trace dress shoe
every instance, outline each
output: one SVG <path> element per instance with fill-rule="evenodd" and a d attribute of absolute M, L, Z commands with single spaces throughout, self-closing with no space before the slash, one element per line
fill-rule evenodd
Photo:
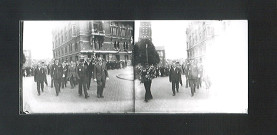
<path fill-rule="evenodd" d="M 100 98 L 104 98 L 104 96 L 100 96 Z"/>
<path fill-rule="evenodd" d="M 86 100 L 89 96 L 85 96 Z"/>

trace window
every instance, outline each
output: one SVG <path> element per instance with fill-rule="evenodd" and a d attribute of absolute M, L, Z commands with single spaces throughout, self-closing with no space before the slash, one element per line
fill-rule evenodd
<path fill-rule="evenodd" d="M 116 41 L 114 41 L 114 49 L 116 49 L 117 48 Z"/>
<path fill-rule="evenodd" d="M 67 46 L 65 46 L 65 53 L 67 53 Z"/>
<path fill-rule="evenodd" d="M 72 24 L 72 37 L 76 37 L 77 35 L 76 25 L 74 24 Z"/>
<path fill-rule="evenodd" d="M 75 44 L 75 51 L 79 50 L 78 49 L 78 45 L 80 44 L 76 43 Z"/>

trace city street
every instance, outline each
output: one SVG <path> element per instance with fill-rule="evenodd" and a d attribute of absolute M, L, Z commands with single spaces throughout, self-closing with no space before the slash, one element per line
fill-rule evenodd
<path fill-rule="evenodd" d="M 153 96 L 153 99 L 146 102 L 144 100 L 144 96 L 145 92 L 144 85 L 137 80 L 135 82 L 136 94 L 136 98 L 135 107 L 136 113 L 240 113 L 245 112 L 246 107 L 241 103 L 242 99 L 244 98 L 246 93 L 240 93 L 236 92 L 240 89 L 235 90 L 234 88 L 232 91 L 226 87 L 227 88 L 218 89 L 215 83 L 210 89 L 206 89 L 205 86 L 199 89 L 196 89 L 196 93 L 192 98 L 190 88 L 185 88 L 185 77 L 183 74 L 183 86 L 180 85 L 179 93 L 174 96 L 172 96 L 173 93 L 171 88 L 171 84 L 168 77 L 159 77 L 152 80 L 151 92 Z"/>
<path fill-rule="evenodd" d="M 86 100 L 83 95 L 81 98 L 78 94 L 78 85 L 73 89 L 70 88 L 70 84 L 68 81 L 67 88 L 61 89 L 61 93 L 57 97 L 55 94 L 55 89 L 50 87 L 51 79 L 49 75 L 47 75 L 48 86 L 45 85 L 45 89 L 43 93 L 38 97 L 37 92 L 36 84 L 34 81 L 34 77 L 27 77 L 23 78 L 23 110 L 27 113 L 89 113 L 122 113 L 133 112 L 134 110 L 133 106 L 134 102 L 133 97 L 133 81 L 126 79 L 121 79 L 117 77 L 117 75 L 124 74 L 133 74 L 133 67 L 128 67 L 123 69 L 108 70 L 109 76 L 109 80 L 106 81 L 106 87 L 103 94 L 104 98 L 97 98 L 96 91 L 96 82 L 92 81 L 90 89 L 88 93 L 90 97 Z"/>

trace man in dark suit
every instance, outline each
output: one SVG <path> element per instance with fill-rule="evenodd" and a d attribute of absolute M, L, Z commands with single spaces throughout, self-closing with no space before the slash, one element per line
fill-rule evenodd
<path fill-rule="evenodd" d="M 94 68 L 94 74 L 93 72 L 94 77 L 94 81 L 98 82 L 97 83 L 97 98 L 104 98 L 103 93 L 103 91 L 105 87 L 106 79 L 110 79 L 108 78 L 108 74 L 106 64 L 107 63 L 103 62 L 101 56 L 100 58 L 99 56 L 98 61 Z"/>
<path fill-rule="evenodd" d="M 175 63 L 174 62 L 169 72 L 169 80 L 172 84 L 173 97 L 174 95 L 175 97 L 175 89 L 176 89 L 178 93 L 179 88 L 179 84 L 181 80 L 181 70 L 178 68 L 177 68 Z"/>
<path fill-rule="evenodd" d="M 86 63 L 85 64 L 87 67 L 88 80 L 87 87 L 88 91 L 90 88 L 91 80 L 93 72 L 94 66 L 95 65 L 91 60 L 91 58 L 88 58 Z"/>
<path fill-rule="evenodd" d="M 79 77 L 78 76 L 79 80 L 79 96 L 82 96 L 82 88 L 83 88 L 86 100 L 89 97 L 87 91 L 87 83 L 88 77 L 87 70 L 88 70 L 86 65 L 84 63 L 84 59 L 82 58 L 80 58 L 80 63 L 77 67 L 77 73 Z"/>
<path fill-rule="evenodd" d="M 66 87 L 67 77 L 68 68 L 65 62 L 63 62 L 62 65 L 63 74 L 62 75 L 61 86 L 62 88 Z"/>
<path fill-rule="evenodd" d="M 53 76 L 54 85 L 56 93 L 56 95 L 57 97 L 60 92 L 61 83 L 63 72 L 63 70 L 61 64 L 60 65 L 59 60 L 55 60 L 55 62 L 53 66 L 52 65 L 51 74 L 52 78 Z"/>
<path fill-rule="evenodd" d="M 40 88 L 43 93 L 44 86 L 44 82 L 46 77 L 46 73 L 45 69 L 41 66 L 41 64 L 40 62 L 34 72 L 34 80 L 37 84 L 38 97 L 40 94 Z"/>

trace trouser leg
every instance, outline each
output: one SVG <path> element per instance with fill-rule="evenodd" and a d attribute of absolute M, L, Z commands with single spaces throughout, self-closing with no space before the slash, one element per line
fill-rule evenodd
<path fill-rule="evenodd" d="M 62 88 L 64 88 L 64 78 L 62 78 L 61 85 Z"/>
<path fill-rule="evenodd" d="M 87 83 L 84 83 L 82 84 L 85 96 L 86 98 L 88 96 L 87 89 Z"/>
<path fill-rule="evenodd" d="M 65 76 L 64 80 L 65 88 L 67 84 L 67 76 Z"/>
<path fill-rule="evenodd" d="M 44 90 L 44 82 L 42 81 L 40 82 L 42 93 Z"/>
<path fill-rule="evenodd" d="M 151 91 L 151 87 L 152 79 L 149 83 L 148 88 L 148 92 L 150 100 L 151 99 L 153 98 Z"/>
<path fill-rule="evenodd" d="M 175 93 L 175 82 L 172 81 L 172 91 L 174 95 Z"/>
<path fill-rule="evenodd" d="M 40 83 L 41 82 L 37 81 L 37 91 L 40 96 Z"/>
<path fill-rule="evenodd" d="M 175 85 L 177 92 L 179 91 L 179 82 L 176 82 Z"/>
<path fill-rule="evenodd" d="M 59 82 L 58 80 L 57 80 L 53 80 L 56 93 L 57 97 L 59 93 L 59 87 L 60 89 Z"/>
<path fill-rule="evenodd" d="M 51 78 L 51 88 L 53 88 L 53 84 L 54 82 L 52 76 Z"/>
<path fill-rule="evenodd" d="M 100 96 L 101 94 L 102 88 L 102 84 L 101 80 L 97 80 L 97 95 Z"/>
<path fill-rule="evenodd" d="M 100 96 L 100 93 L 101 89 L 100 91 L 101 87 L 102 86 L 97 86 L 97 96 Z"/>
<path fill-rule="evenodd" d="M 191 95 L 193 96 L 194 95 L 193 84 L 193 80 L 191 80 L 193 79 L 189 80 L 189 82 L 191 90 Z"/>
<path fill-rule="evenodd" d="M 90 89 L 91 80 L 91 76 L 90 78 L 89 76 L 87 84 L 88 89 Z"/>
<path fill-rule="evenodd" d="M 74 84 L 73 77 L 70 77 L 70 84 L 73 89 Z"/>
<path fill-rule="evenodd" d="M 144 81 L 145 93 L 145 100 L 147 101 L 149 98 L 149 82 L 147 80 L 145 83 Z"/>
<path fill-rule="evenodd" d="M 82 84 L 83 86 L 82 81 L 84 80 L 80 79 L 79 80 L 79 87 L 78 91 L 79 95 L 82 95 Z"/>

